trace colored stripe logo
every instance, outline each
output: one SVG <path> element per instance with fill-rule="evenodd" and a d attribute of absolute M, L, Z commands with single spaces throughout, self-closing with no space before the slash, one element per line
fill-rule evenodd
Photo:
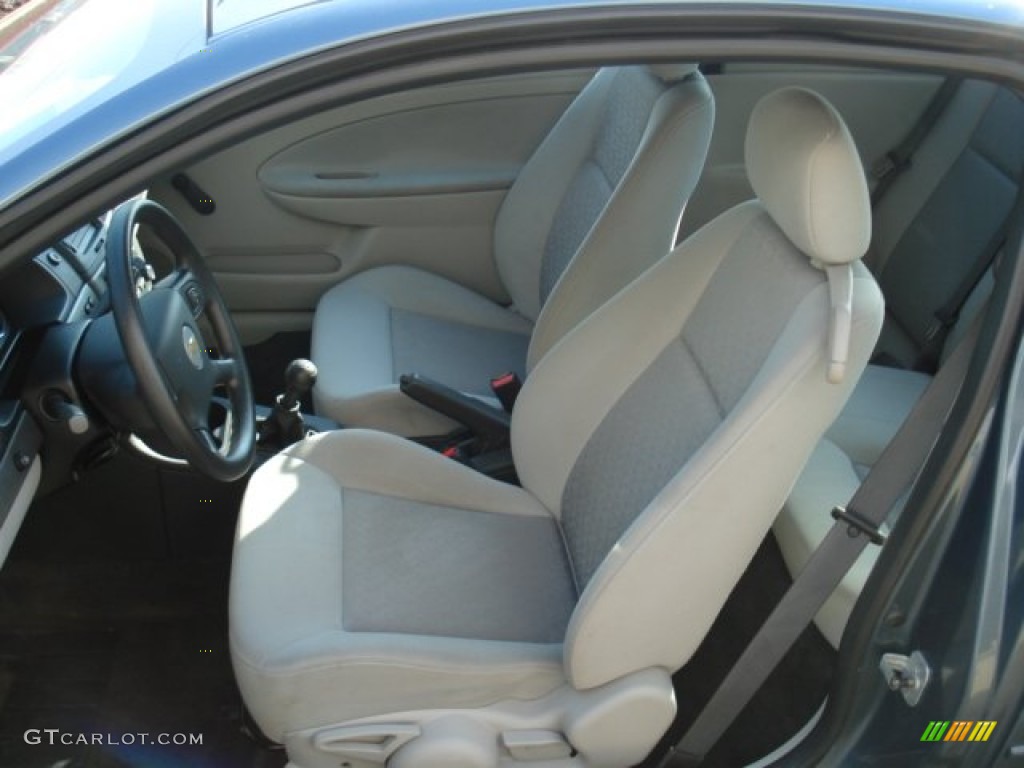
<path fill-rule="evenodd" d="M 988 740 L 997 725 L 997 721 L 930 721 L 920 739 L 923 742 L 961 742 L 965 741 L 976 742 L 984 742 Z"/>

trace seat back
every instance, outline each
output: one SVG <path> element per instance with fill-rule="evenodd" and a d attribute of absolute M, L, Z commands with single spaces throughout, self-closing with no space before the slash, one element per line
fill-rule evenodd
<path fill-rule="evenodd" d="M 803 89 L 787 89 L 766 97 L 753 112 L 747 140 L 747 168 L 757 197 L 714 220 L 573 329 L 539 362 L 523 389 L 513 416 L 512 447 L 522 484 L 559 518 L 581 597 L 571 620 L 564 648 L 567 677 L 576 688 L 590 688 L 647 667 L 679 668 L 692 654 L 768 530 L 810 452 L 838 412 L 867 361 L 882 322 L 881 292 L 859 260 L 870 240 L 870 205 L 857 151 L 838 113 L 819 96 Z"/>
<path fill-rule="evenodd" d="M 710 89 L 693 64 L 656 67 L 640 66 L 602 69 L 581 92 L 523 168 L 502 205 L 495 226 L 495 256 L 502 280 L 519 312 L 538 323 L 529 358 L 537 361 L 552 343 L 671 248 L 683 209 L 698 179 L 710 141 L 714 111 Z"/>
<path fill-rule="evenodd" d="M 1024 174 L 1024 102 L 1016 93 L 989 82 L 966 80 L 916 153 L 911 167 L 895 182 L 875 212 L 875 240 L 868 263 L 877 276 L 887 301 L 887 315 L 878 350 L 885 358 L 911 368 L 924 347 L 926 334 L 935 321 L 935 313 L 952 297 L 1011 212 Z M 948 337 L 943 359 L 961 334 L 955 333 Z M 981 306 L 982 300 L 973 300 L 971 307 Z"/>

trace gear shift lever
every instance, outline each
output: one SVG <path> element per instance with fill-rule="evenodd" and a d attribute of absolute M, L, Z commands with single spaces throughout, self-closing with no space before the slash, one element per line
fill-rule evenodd
<path fill-rule="evenodd" d="M 290 412 L 296 409 L 301 401 L 312 389 L 316 382 L 318 373 L 317 367 L 310 360 L 299 358 L 291 362 L 287 367 L 285 373 L 285 392 L 277 400 L 277 404 L 282 410 Z"/>
<path fill-rule="evenodd" d="M 306 438 L 306 428 L 300 408 L 302 398 L 310 392 L 315 384 L 317 376 L 317 368 L 311 361 L 299 358 L 291 362 L 285 370 L 285 392 L 277 397 L 270 414 L 259 426 L 259 444 L 277 444 L 282 448 Z"/>

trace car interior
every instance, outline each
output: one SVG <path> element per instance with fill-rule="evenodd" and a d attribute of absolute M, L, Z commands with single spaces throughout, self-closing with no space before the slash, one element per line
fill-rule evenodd
<path fill-rule="evenodd" d="M 908 70 L 748 61 L 644 63 L 472 77 L 345 102 L 269 129 L 156 179 L 112 211 L 98 213 L 0 281 L 0 765 L 435 768 L 650 766 L 684 732 L 835 522 L 830 512 L 850 500 L 942 367 L 984 318 L 1015 254 L 1003 247 L 1022 206 L 1024 100 L 996 82 Z M 822 710 L 845 629 L 881 551 L 869 546 L 705 764 L 748 765 L 781 747 Z M 203 732 L 203 746 L 24 744 L 28 727 L 91 732 Z M 882 529 L 899 525 L 901 503 Z"/>

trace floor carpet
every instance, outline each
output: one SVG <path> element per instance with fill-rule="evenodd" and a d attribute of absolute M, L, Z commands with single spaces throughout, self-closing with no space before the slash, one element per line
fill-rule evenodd
<path fill-rule="evenodd" d="M 282 754 L 262 751 L 242 733 L 241 702 L 232 677 L 227 648 L 225 611 L 227 570 L 223 562 L 41 563 L 14 560 L 0 572 L 0 765 L 21 768 L 172 768 L 277 768 L 285 763 Z M 143 732 L 152 740 L 164 734 L 200 735 L 203 744 L 141 744 Z M 25 733 L 31 729 L 61 729 L 52 746 L 45 732 L 37 734 L 42 744 L 26 743 Z M 78 740 L 78 734 L 100 734 L 103 744 L 61 744 L 58 740 Z"/>
<path fill-rule="evenodd" d="M 241 701 L 234 682 L 227 647 L 226 605 L 232 528 L 242 487 L 214 484 L 188 472 L 158 470 L 140 460 L 123 454 L 82 480 L 37 502 L 30 511 L 11 554 L 0 573 L 0 767 L 11 768 L 281 768 L 284 753 L 261 750 L 243 733 Z M 142 732 L 151 740 L 165 734 L 200 735 L 203 744 L 142 744 Z M 79 741 L 79 733 L 91 742 L 95 733 L 104 743 L 60 743 L 61 739 Z M 45 729 L 60 729 L 52 745 Z"/>

